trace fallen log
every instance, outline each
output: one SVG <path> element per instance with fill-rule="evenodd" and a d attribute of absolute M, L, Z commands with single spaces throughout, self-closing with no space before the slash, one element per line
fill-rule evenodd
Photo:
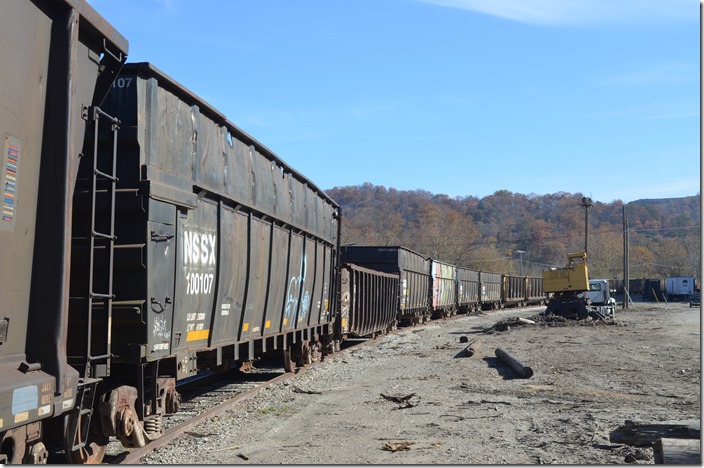
<path fill-rule="evenodd" d="M 481 339 L 477 339 L 468 345 L 465 349 L 465 353 L 470 357 L 477 353 L 480 349 L 482 345 L 482 341 Z"/>
<path fill-rule="evenodd" d="M 618 443 L 636 446 L 648 446 L 653 444 L 662 438 L 681 439 L 700 439 L 700 420 L 669 421 L 652 423 L 645 423 L 640 421 L 626 420 L 624 425 L 611 432 L 610 437 L 610 443 Z"/>
<path fill-rule="evenodd" d="M 522 378 L 530 378 L 533 374 L 533 370 L 529 367 L 524 365 L 504 350 L 500 348 L 496 348 L 495 353 L 496 357 L 503 361 L 503 362 L 507 364 Z"/>
<path fill-rule="evenodd" d="M 666 464 L 670 465 L 674 464 L 701 465 L 701 443 L 700 439 L 680 439 L 664 438 L 654 443 L 654 459 L 656 464 Z"/>

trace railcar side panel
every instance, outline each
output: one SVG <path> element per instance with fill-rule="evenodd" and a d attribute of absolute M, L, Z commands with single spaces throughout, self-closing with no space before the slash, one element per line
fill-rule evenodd
<path fill-rule="evenodd" d="M 431 308 L 432 312 L 450 315 L 456 310 L 456 266 L 435 260 L 431 260 L 432 289 Z"/>
<path fill-rule="evenodd" d="M 221 220 L 220 243 L 220 261 L 218 279 L 218 296 L 213 321 L 210 346 L 220 346 L 233 343 L 234 337 L 238 335 L 244 308 L 247 283 L 248 245 L 242 240 L 247 238 L 249 226 L 249 218 L 247 214 L 222 205 L 220 211 Z"/>
<path fill-rule="evenodd" d="M 482 305 L 482 309 L 486 310 L 489 309 L 496 309 L 501 307 L 502 291 L 502 281 L 501 274 L 482 272 L 479 273 L 481 290 L 480 291 L 480 298 Z"/>
<path fill-rule="evenodd" d="M 286 289 L 282 325 L 282 331 L 290 331 L 295 329 L 298 312 L 303 281 L 305 273 L 304 268 L 304 238 L 300 234 L 292 233 L 290 239 L 288 272 L 286 280 Z"/>
<path fill-rule="evenodd" d="M 173 353 L 197 350 L 205 346 L 210 336 L 210 325 L 214 306 L 219 258 L 217 249 L 219 236 L 218 227 L 218 204 L 202 198 L 198 203 L 198 208 L 181 214 L 178 226 L 178 251 L 176 263 L 177 269 L 171 351 Z M 160 307 L 151 306 L 151 312 L 157 314 Z"/>
<path fill-rule="evenodd" d="M 457 267 L 457 300 L 460 311 L 464 312 L 477 310 L 480 303 L 480 288 L 479 273 L 480 272 L 461 267 Z"/>
<path fill-rule="evenodd" d="M 521 305 L 526 300 L 527 294 L 527 280 L 525 276 L 502 275 L 502 299 L 503 305 Z"/>
<path fill-rule="evenodd" d="M 368 269 L 352 264 L 343 265 L 341 273 L 342 277 L 341 283 L 342 305 L 341 336 L 347 336 L 365 337 L 387 332 L 395 327 L 396 321 L 396 296 L 398 292 L 399 276 Z"/>
<path fill-rule="evenodd" d="M 274 333 L 281 330 L 287 282 L 287 260 L 289 256 L 290 231 L 274 224 L 273 230 L 271 262 L 269 291 L 265 329 L 269 333 Z"/>
<path fill-rule="evenodd" d="M 542 277 L 531 277 L 526 277 L 527 282 L 526 301 L 529 304 L 536 304 L 534 303 L 542 304 L 546 302 L 547 298 L 544 292 L 543 287 L 543 281 Z"/>
<path fill-rule="evenodd" d="M 242 326 L 239 339 L 243 341 L 254 337 L 261 336 L 264 325 L 264 316 L 268 290 L 271 237 L 271 224 L 250 216 L 249 249 L 249 260 L 247 294 L 244 307 Z"/>

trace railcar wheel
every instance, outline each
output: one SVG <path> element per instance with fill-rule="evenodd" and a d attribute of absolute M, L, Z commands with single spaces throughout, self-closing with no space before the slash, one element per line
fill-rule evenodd
<path fill-rule="evenodd" d="M 73 411 L 66 415 L 65 426 L 65 451 L 68 461 L 73 464 L 100 464 L 103 460 L 109 440 L 109 438 L 99 433 L 99 427 L 100 422 L 97 414 L 93 414 L 91 421 L 91 426 L 88 432 L 87 440 L 78 442 L 84 442 L 84 446 L 78 449 L 73 450 L 73 437 L 75 433 L 80 437 L 82 431 L 80 426 L 83 421 L 77 411 Z"/>

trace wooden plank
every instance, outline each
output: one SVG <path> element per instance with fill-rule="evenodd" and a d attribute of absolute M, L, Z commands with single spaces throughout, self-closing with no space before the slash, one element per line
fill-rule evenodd
<path fill-rule="evenodd" d="M 680 439 L 664 438 L 654 443 L 654 456 L 656 464 L 666 464 L 670 465 L 674 464 L 701 465 L 701 439 Z"/>
<path fill-rule="evenodd" d="M 619 443 L 637 446 L 644 446 L 651 445 L 663 438 L 682 439 L 700 439 L 700 420 L 668 421 L 652 423 L 645 423 L 638 421 L 625 420 L 625 425 L 611 432 L 610 437 L 611 443 Z"/>

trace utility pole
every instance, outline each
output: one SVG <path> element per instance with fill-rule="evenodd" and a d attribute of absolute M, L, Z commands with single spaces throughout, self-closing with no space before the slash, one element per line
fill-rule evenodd
<path fill-rule="evenodd" d="M 518 250 L 514 252 L 517 253 L 518 253 L 520 257 L 520 271 L 519 275 L 521 276 L 523 275 L 522 260 L 522 256 L 525 252 L 526 251 Z"/>
<path fill-rule="evenodd" d="M 588 251 L 588 213 L 592 206 L 592 202 L 591 198 L 583 197 L 580 206 L 582 206 L 585 212 L 585 237 L 584 252 L 587 253 Z"/>
<path fill-rule="evenodd" d="M 628 309 L 628 301 L 630 300 L 629 289 L 630 274 L 629 269 L 629 244 L 628 221 L 626 218 L 626 208 L 624 204 L 623 209 L 623 225 L 624 231 L 623 235 L 624 243 L 624 290 L 623 309 Z"/>

